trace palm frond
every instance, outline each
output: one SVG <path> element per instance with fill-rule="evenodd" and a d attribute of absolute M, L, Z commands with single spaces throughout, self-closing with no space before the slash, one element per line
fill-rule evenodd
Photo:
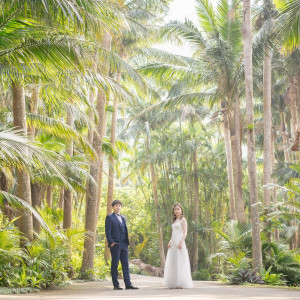
<path fill-rule="evenodd" d="M 24 209 L 33 214 L 34 216 L 45 230 L 48 234 L 50 239 L 51 238 L 54 241 L 52 232 L 46 223 L 42 218 L 38 212 L 28 203 L 20 198 L 16 196 L 0 190 L 0 199 L 2 200 L 4 199 L 12 206 L 19 209 Z"/>

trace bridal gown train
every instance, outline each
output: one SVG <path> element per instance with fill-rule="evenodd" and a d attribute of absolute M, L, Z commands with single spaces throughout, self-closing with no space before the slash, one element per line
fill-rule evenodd
<path fill-rule="evenodd" d="M 172 237 L 170 242 L 171 246 L 168 250 L 166 258 L 164 273 L 163 285 L 169 288 L 192 288 L 193 284 L 191 276 L 191 271 L 189 258 L 188 253 L 185 242 L 184 241 L 181 249 L 178 248 L 178 245 L 182 237 L 183 233 L 183 229 L 181 224 L 181 220 L 179 221 L 176 220 L 172 225 Z"/>

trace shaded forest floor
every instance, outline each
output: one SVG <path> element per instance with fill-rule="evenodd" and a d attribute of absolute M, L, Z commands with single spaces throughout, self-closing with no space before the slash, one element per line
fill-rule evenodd
<path fill-rule="evenodd" d="M 149 300 L 156 299 L 201 299 L 224 300 L 231 299 L 274 300 L 300 300 L 300 290 L 284 288 L 279 288 L 240 286 L 235 286 L 225 285 L 217 282 L 205 281 L 195 281 L 193 289 L 168 289 L 161 286 L 161 278 L 138 275 L 132 275 L 132 281 L 134 285 L 139 287 L 139 290 L 129 290 L 113 291 L 111 281 L 78 283 L 64 287 L 55 288 L 37 293 L 18 295 L 0 295 L 0 300 L 61 300 L 70 299 L 74 300 L 78 299 L 83 300 L 110 299 L 108 300 L 120 299 L 145 299 Z M 123 281 L 120 281 L 121 286 L 124 287 Z"/>

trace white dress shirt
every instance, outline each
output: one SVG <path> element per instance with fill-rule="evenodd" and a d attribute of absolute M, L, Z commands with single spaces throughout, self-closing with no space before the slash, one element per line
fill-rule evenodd
<path fill-rule="evenodd" d="M 121 215 L 115 213 L 115 215 L 116 215 L 118 219 L 121 224 L 123 223 Z"/>

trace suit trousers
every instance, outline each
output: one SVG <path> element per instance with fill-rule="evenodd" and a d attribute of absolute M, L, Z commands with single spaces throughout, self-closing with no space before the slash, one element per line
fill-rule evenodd
<path fill-rule="evenodd" d="M 111 257 L 112 257 L 111 262 L 111 274 L 114 287 L 115 286 L 119 286 L 118 275 L 118 269 L 119 261 L 121 261 L 124 283 L 125 281 L 125 286 L 129 286 L 131 285 L 129 269 L 128 252 L 128 244 L 123 241 L 118 244 L 116 244 L 112 247 L 110 247 Z"/>

